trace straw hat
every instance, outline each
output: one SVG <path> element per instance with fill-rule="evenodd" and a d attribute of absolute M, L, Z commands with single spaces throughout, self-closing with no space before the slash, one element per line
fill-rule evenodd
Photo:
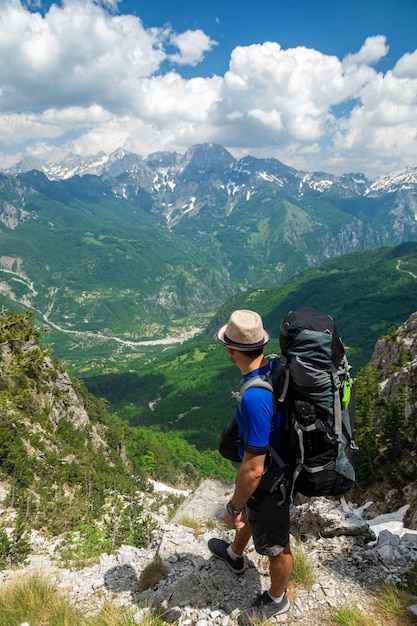
<path fill-rule="evenodd" d="M 262 320 L 259 314 L 250 310 L 236 310 L 231 315 L 227 324 L 222 325 L 217 332 L 217 338 L 225 345 L 240 351 L 247 351 L 256 349 L 265 345 L 270 340 L 270 333 L 264 328 Z"/>

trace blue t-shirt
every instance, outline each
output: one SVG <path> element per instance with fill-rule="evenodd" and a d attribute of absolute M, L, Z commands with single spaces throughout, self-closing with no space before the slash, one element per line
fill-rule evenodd
<path fill-rule="evenodd" d="M 285 407 L 279 407 L 272 432 L 271 425 L 274 415 L 274 411 L 271 391 L 261 387 L 249 387 L 244 393 L 241 404 L 241 413 L 236 408 L 236 418 L 240 435 L 245 443 L 238 452 L 243 459 L 244 449 L 253 454 L 266 454 L 269 442 L 285 463 L 288 459 L 288 446 L 284 411 Z M 244 382 L 255 376 L 268 374 L 269 364 L 268 364 L 244 376 Z M 272 461 L 272 465 L 277 464 Z"/>

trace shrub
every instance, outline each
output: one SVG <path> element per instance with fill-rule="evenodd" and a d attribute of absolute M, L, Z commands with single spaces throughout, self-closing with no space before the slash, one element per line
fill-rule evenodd
<path fill-rule="evenodd" d="M 15 565 L 24 564 L 31 551 L 31 547 L 29 539 L 27 538 L 25 526 L 22 520 L 18 519 L 15 527 L 10 537 L 4 526 L 0 527 L 0 567 L 4 568 L 11 565 Z"/>
<path fill-rule="evenodd" d="M 80 524 L 77 531 L 68 535 L 68 536 L 57 548 L 64 562 L 75 567 L 83 567 L 96 561 L 102 553 L 111 551 L 112 547 L 111 539 L 105 536 L 104 532 L 99 528 L 85 524 Z"/>

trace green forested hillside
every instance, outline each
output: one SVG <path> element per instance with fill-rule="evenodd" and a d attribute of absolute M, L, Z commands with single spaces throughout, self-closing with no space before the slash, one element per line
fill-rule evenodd
<path fill-rule="evenodd" d="M 417 309 L 417 244 L 412 243 L 394 247 L 389 247 L 354 253 L 327 261 L 317 269 L 308 269 L 284 285 L 273 289 L 260 289 L 238 295 L 226 303 L 218 312 L 205 331 L 177 348 L 173 348 L 142 362 L 140 368 L 123 373 L 85 379 L 87 387 L 95 394 L 108 400 L 112 409 L 131 424 L 153 426 L 174 433 L 179 433 L 202 449 L 216 447 L 219 431 L 231 415 L 234 405 L 230 391 L 239 389 L 240 377 L 238 371 L 229 362 L 223 347 L 214 338 L 215 330 L 235 308 L 252 308 L 260 312 L 273 337 L 268 349 L 271 353 L 279 351 L 278 339 L 280 322 L 288 311 L 299 306 L 313 306 L 333 316 L 346 347 L 354 376 L 360 367 L 370 360 L 377 339 L 391 328 L 399 326 Z"/>
<path fill-rule="evenodd" d="M 165 336 L 187 312 L 191 315 L 202 312 L 213 297 L 218 303 L 227 289 L 226 270 L 218 265 L 208 264 L 197 244 L 171 234 L 162 216 L 149 213 L 144 206 L 138 207 L 111 194 L 105 181 L 93 176 L 79 177 L 55 184 L 38 172 L 32 172 L 19 178 L 22 199 L 19 206 L 9 190 L 0 184 L 0 232 L 2 244 L 0 254 L 0 281 L 2 285 L 0 303 L 7 309 L 22 311 L 28 308 L 34 311 L 38 323 L 50 326 L 50 344 L 62 344 L 69 352 L 95 336 L 99 342 L 101 335 L 122 337 L 125 341 Z M 2 216 L 3 206 L 12 206 L 17 222 L 12 229 L 5 226 L 6 217 Z M 59 350 L 61 358 L 65 350 Z"/>
<path fill-rule="evenodd" d="M 61 363 L 51 358 L 48 350 L 40 340 L 40 333 L 32 326 L 30 314 L 3 313 L 0 317 L 0 479 L 11 488 L 5 506 L 13 506 L 21 515 L 22 523 L 33 528 L 45 528 L 57 534 L 101 518 L 108 504 L 117 517 L 117 541 L 123 541 L 133 525 L 137 530 L 137 540 L 145 522 L 143 509 L 140 505 L 140 490 L 150 489 L 145 478 L 150 475 L 174 484 L 183 481 L 190 486 L 206 477 L 232 479 L 232 469 L 229 462 L 221 458 L 217 451 L 200 452 L 182 438 L 149 429 L 132 429 L 115 415 L 107 411 L 103 403 L 88 392 L 80 381 L 71 381 Z M 115 527 L 107 529 L 110 536 Z"/>
<path fill-rule="evenodd" d="M 277 287 L 307 267 L 317 267 L 323 260 L 359 250 L 417 240 L 414 176 L 404 181 L 393 180 L 388 190 L 374 187 L 360 175 L 337 177 L 324 173 L 300 173 L 273 159 L 246 158 L 238 161 L 218 145 L 196 145 L 184 155 L 164 155 L 146 160 L 138 157 L 98 176 L 73 176 L 64 180 L 50 180 L 38 170 L 14 175 L 0 174 L 0 306 L 15 311 L 33 310 L 38 327 L 45 326 L 50 330 L 46 339 L 56 355 L 82 374 L 114 371 L 132 360 L 139 362 L 149 352 L 148 343 L 184 336 L 184 330 L 205 328 L 207 318 L 235 294 L 262 287 Z"/>

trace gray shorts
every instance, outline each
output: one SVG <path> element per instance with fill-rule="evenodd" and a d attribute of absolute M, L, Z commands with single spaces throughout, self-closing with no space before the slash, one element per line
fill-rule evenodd
<path fill-rule="evenodd" d="M 260 489 L 257 489 L 247 503 L 246 508 L 247 517 L 256 551 L 260 554 L 270 556 L 275 556 L 281 552 L 289 542 L 290 520 L 289 506 L 283 505 L 279 506 L 277 503 L 279 496 Z"/>

